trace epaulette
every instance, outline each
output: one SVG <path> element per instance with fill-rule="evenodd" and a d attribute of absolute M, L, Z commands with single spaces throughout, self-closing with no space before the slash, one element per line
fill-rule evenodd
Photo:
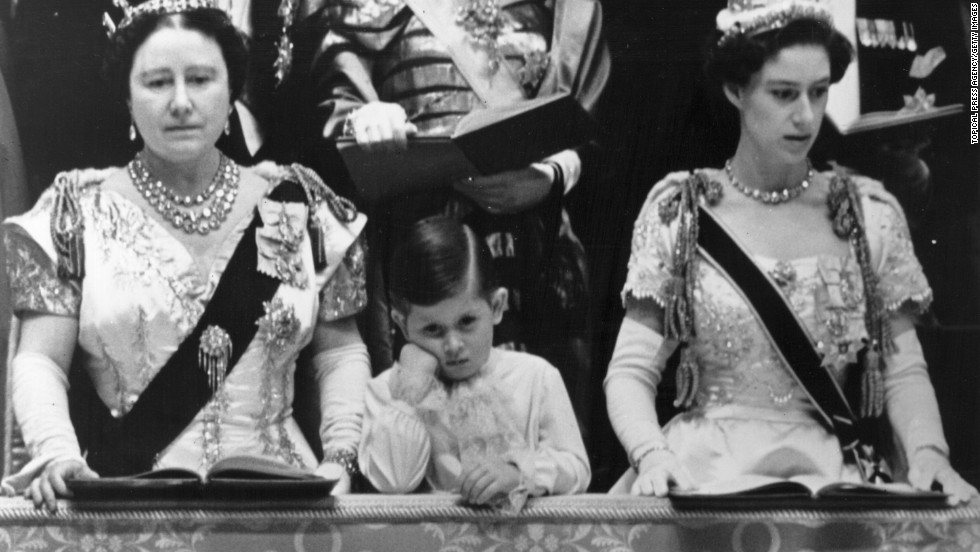
<path fill-rule="evenodd" d="M 340 196 L 327 186 L 316 172 L 305 166 L 295 163 L 290 166 L 289 170 L 304 188 L 310 200 L 311 209 L 325 203 L 334 217 L 343 223 L 350 223 L 356 219 L 358 212 L 353 203 L 349 200 Z"/>
<path fill-rule="evenodd" d="M 670 278 L 665 281 L 663 290 L 664 304 L 664 336 L 681 343 L 681 358 L 677 374 L 677 397 L 674 405 L 686 408 L 692 405 L 698 388 L 699 368 L 691 342 L 695 339 L 694 308 L 694 296 L 697 274 L 698 208 L 702 198 L 710 205 L 716 204 L 722 196 L 722 185 L 702 171 L 695 171 L 688 173 L 676 173 L 669 175 L 659 192 L 664 195 L 658 205 L 658 215 L 665 224 L 679 219 L 677 236 L 675 240 Z"/>
<path fill-rule="evenodd" d="M 303 189 L 307 199 L 308 210 L 307 229 L 309 233 L 315 269 L 320 270 L 327 266 L 327 257 L 325 233 L 325 221 L 321 221 L 320 207 L 325 204 L 332 216 L 342 223 L 347 224 L 356 221 L 358 212 L 353 203 L 333 192 L 312 169 L 297 163 L 287 166 L 280 166 L 267 161 L 253 167 L 256 173 L 272 182 L 276 182 L 288 179 L 297 182 Z"/>
<path fill-rule="evenodd" d="M 84 221 L 81 213 L 80 198 L 83 189 L 100 184 L 105 178 L 107 170 L 84 169 L 61 172 L 56 177 L 53 185 L 55 198 L 51 216 L 51 234 L 56 254 L 57 274 L 61 278 L 79 281 L 84 277 L 84 265 L 85 261 L 83 235 L 84 231 Z"/>
<path fill-rule="evenodd" d="M 686 198 L 696 200 L 693 204 L 686 205 L 690 208 L 696 207 L 698 198 L 703 197 L 710 204 L 716 204 L 722 194 L 722 188 L 720 183 L 708 177 L 704 171 L 693 171 L 688 173 L 673 173 L 666 178 L 664 186 L 659 192 L 665 196 L 659 203 L 658 212 L 662 222 L 668 223 L 676 219 Z"/>
<path fill-rule="evenodd" d="M 873 266 L 861 201 L 861 193 L 876 193 L 875 188 L 881 185 L 861 177 L 856 178 L 842 171 L 836 171 L 831 181 L 827 204 L 832 220 L 833 230 L 838 237 L 848 240 L 854 248 L 861 271 L 865 298 L 865 325 L 869 338 L 863 361 L 860 413 L 863 418 L 877 418 L 884 412 L 884 393 L 883 372 L 885 368 L 884 355 L 893 351 L 894 345 L 879 288 L 879 281 Z M 879 188 L 878 194 L 883 201 L 887 201 L 884 190 Z"/>

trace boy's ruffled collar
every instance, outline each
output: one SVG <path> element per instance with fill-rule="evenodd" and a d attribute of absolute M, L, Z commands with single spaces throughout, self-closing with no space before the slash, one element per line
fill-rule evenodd
<path fill-rule="evenodd" d="M 459 459 L 464 468 L 488 457 L 497 457 L 513 464 L 521 473 L 522 484 L 506 497 L 502 497 L 497 507 L 509 511 L 519 511 L 523 506 L 533 481 L 534 467 L 529 446 L 517 421 L 513 417 L 512 392 L 503 385 L 498 376 L 500 352 L 492 349 L 488 362 L 473 376 L 463 381 L 455 381 L 448 384 L 433 377 L 424 395 L 415 406 L 417 413 L 428 427 L 440 426 L 452 433 L 459 448 Z"/>

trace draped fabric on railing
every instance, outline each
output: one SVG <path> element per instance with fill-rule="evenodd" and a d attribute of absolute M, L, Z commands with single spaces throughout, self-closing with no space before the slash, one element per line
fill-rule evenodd
<path fill-rule="evenodd" d="M 965 551 L 980 548 L 980 502 L 956 509 L 926 510 L 850 511 L 809 510 L 676 511 L 667 500 L 597 495 L 532 499 L 521 514 L 505 515 L 460 505 L 456 497 L 445 495 L 382 496 L 351 495 L 311 505 L 271 503 L 130 505 L 125 509 L 107 503 L 96 508 L 63 502 L 56 513 L 39 512 L 23 499 L 0 499 L 0 551 L 26 550 L 187 551 L 194 550 L 380 552 L 393 550 L 462 552 L 491 550 L 528 552 L 589 551 L 613 552 L 667 550 L 727 551 L 872 550 L 895 551 Z"/>

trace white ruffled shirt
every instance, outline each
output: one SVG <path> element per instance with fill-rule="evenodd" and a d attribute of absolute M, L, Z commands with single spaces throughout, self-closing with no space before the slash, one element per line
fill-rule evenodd
<path fill-rule="evenodd" d="M 470 463 L 487 455 L 499 455 L 521 470 L 521 485 L 502 506 L 508 509 L 519 509 L 527 496 L 584 493 L 590 481 L 591 473 L 585 449 L 572 407 L 559 372 L 544 359 L 525 353 L 493 349 L 487 363 L 476 376 L 451 388 L 431 377 L 413 391 L 405 392 L 406 380 L 418 380 L 398 363 L 368 383 L 364 424 L 359 456 L 360 470 L 379 491 L 387 493 L 405 493 L 413 491 L 425 480 L 434 491 L 458 492 L 460 480 Z"/>

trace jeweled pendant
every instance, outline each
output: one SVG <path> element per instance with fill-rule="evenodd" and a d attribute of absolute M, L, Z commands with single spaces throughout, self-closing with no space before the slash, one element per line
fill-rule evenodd
<path fill-rule="evenodd" d="M 199 365 L 206 374 L 209 387 L 212 391 L 216 390 L 226 375 L 229 361 L 232 354 L 232 341 L 227 331 L 216 325 L 210 325 L 202 332 L 199 342 Z"/>

